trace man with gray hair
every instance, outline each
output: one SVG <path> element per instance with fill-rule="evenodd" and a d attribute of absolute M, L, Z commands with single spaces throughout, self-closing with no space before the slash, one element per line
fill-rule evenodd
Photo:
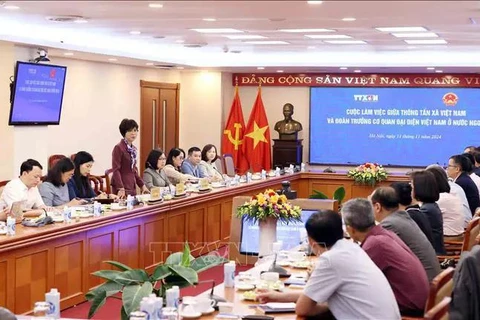
<path fill-rule="evenodd" d="M 391 286 L 396 298 L 400 311 L 403 316 L 422 316 L 429 291 L 429 284 L 426 272 L 420 261 L 415 255 L 398 236 L 394 233 L 385 229 L 380 225 L 376 225 L 373 204 L 367 199 L 358 198 L 347 201 L 342 207 L 341 212 L 348 232 L 353 240 L 361 243 L 361 246 L 372 260 L 384 274 Z"/>

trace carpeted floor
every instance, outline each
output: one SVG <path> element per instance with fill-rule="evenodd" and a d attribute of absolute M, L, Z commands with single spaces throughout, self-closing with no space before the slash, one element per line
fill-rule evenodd
<path fill-rule="evenodd" d="M 99 320 L 115 320 L 120 319 L 120 311 L 122 304 L 121 300 L 114 298 L 108 298 L 105 304 L 96 314 L 92 319 Z M 65 310 L 61 312 L 61 318 L 82 319 L 87 319 L 88 313 L 90 306 L 90 302 L 85 302 Z M 223 282 L 223 266 L 217 266 L 200 273 L 199 274 L 199 282 L 210 280 L 214 280 L 217 285 Z M 200 283 L 198 286 L 181 289 L 181 296 L 194 296 L 212 288 L 212 283 Z M 246 266 L 237 266 L 236 273 L 248 270 L 253 267 L 249 265 Z"/>

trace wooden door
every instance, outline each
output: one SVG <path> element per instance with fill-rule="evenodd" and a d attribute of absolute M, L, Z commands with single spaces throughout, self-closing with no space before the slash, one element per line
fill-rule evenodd
<path fill-rule="evenodd" d="M 142 173 L 144 169 L 144 165 L 150 151 L 155 148 L 160 148 L 167 154 L 170 149 L 177 146 L 179 137 L 178 131 L 179 115 L 179 94 L 180 84 L 159 83 L 146 81 L 140 81 L 141 91 L 141 103 L 140 128 L 140 162 L 139 166 Z"/>

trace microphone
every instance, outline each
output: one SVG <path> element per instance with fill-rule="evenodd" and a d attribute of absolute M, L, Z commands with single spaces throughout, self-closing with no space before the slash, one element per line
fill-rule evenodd
<path fill-rule="evenodd" d="M 272 253 L 274 254 L 262 255 L 264 256 L 259 256 L 259 259 L 264 259 L 262 258 L 268 257 L 273 255 L 274 256 L 274 260 L 272 264 L 268 270 L 263 272 L 274 272 L 279 273 L 279 277 L 283 278 L 288 277 L 290 277 L 290 275 L 287 270 L 282 267 L 276 265 L 276 261 L 278 256 L 278 253 Z"/>
<path fill-rule="evenodd" d="M 221 302 L 226 302 L 228 301 L 224 298 L 214 294 L 214 289 L 216 285 L 215 281 L 213 280 L 203 280 L 205 281 L 200 281 L 196 284 L 208 283 L 212 283 L 212 285 L 210 293 L 207 296 L 215 302 L 213 306 L 214 309 L 218 311 L 218 303 Z"/>

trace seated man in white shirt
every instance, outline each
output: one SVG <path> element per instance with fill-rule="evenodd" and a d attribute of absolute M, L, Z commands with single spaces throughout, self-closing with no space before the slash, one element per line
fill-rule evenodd
<path fill-rule="evenodd" d="M 6 184 L 0 197 L 0 207 L 10 209 L 15 202 L 24 201 L 23 209 L 24 211 L 23 217 L 36 217 L 44 213 L 47 208 L 44 203 L 38 190 L 37 185 L 40 183 L 42 174 L 42 167 L 38 161 L 31 159 L 29 159 L 22 163 L 20 170 L 20 177 L 12 180 Z M 0 213 L 0 220 L 6 220 L 6 212 L 4 211 Z"/>
<path fill-rule="evenodd" d="M 315 267 L 307 282 L 303 293 L 293 292 L 268 292 L 260 293 L 257 297 L 261 303 L 274 302 L 296 302 L 296 314 L 301 317 L 326 315 L 329 310 L 336 319 L 381 319 L 385 320 L 400 319 L 399 309 L 393 291 L 384 275 L 358 244 L 343 238 L 342 220 L 339 214 L 330 210 L 322 210 L 317 213 L 312 214 L 306 223 L 306 227 L 309 243 L 315 255 L 319 256 Z"/>

